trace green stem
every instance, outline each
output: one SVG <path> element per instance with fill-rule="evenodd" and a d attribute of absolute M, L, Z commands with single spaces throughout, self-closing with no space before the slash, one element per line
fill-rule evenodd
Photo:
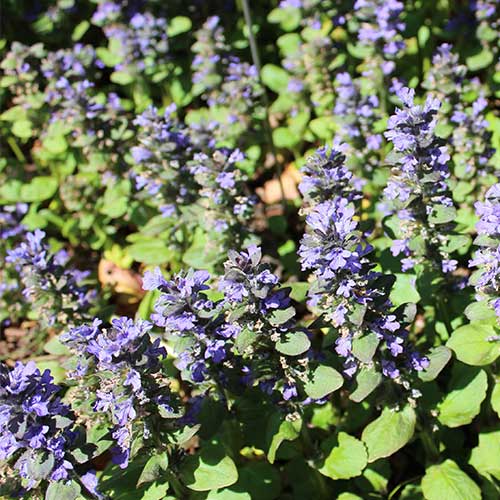
<path fill-rule="evenodd" d="M 277 175 L 281 193 L 283 210 L 285 214 L 287 209 L 284 189 L 282 181 L 283 166 L 281 164 L 278 160 L 277 153 L 272 134 L 269 111 L 270 103 L 266 88 L 262 81 L 261 72 L 261 64 L 260 57 L 256 41 L 252 27 L 252 21 L 250 9 L 248 4 L 248 0 L 241 0 L 245 22 L 247 26 L 248 36 L 252 58 L 254 64 L 257 70 L 258 78 L 263 90 L 262 94 L 262 98 L 266 116 L 264 123 L 265 130 L 277 170 Z"/>
<path fill-rule="evenodd" d="M 17 144 L 17 143 L 12 137 L 8 137 L 10 138 L 7 138 L 7 142 L 11 148 L 15 155 L 17 159 L 21 162 L 25 162 L 27 160 L 26 159 L 22 151 Z"/>

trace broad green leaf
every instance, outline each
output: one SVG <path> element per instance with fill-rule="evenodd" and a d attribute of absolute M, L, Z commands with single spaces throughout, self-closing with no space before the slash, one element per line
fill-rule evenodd
<path fill-rule="evenodd" d="M 378 386 L 382 380 L 382 375 L 373 368 L 362 368 L 357 374 L 355 380 L 356 384 L 354 392 L 349 396 L 352 401 L 357 402 L 361 402 L 375 390 Z"/>
<path fill-rule="evenodd" d="M 334 446 L 325 460 L 323 465 L 319 470 L 322 474 L 335 480 L 342 479 L 347 479 L 361 475 L 363 470 L 367 464 L 367 453 L 364 444 L 354 437 L 344 432 L 340 432 Z"/>
<path fill-rule="evenodd" d="M 360 337 L 355 338 L 352 343 L 352 352 L 355 357 L 364 363 L 370 363 L 375 353 L 380 342 L 380 340 L 375 333 L 372 332 L 367 334 Z"/>
<path fill-rule="evenodd" d="M 58 189 L 58 184 L 56 179 L 48 176 L 39 176 L 32 179 L 32 181 L 28 184 L 21 185 L 20 196 L 20 201 L 27 202 L 38 202 L 46 200 L 52 197 Z"/>
<path fill-rule="evenodd" d="M 301 18 L 302 18 L 300 9 L 292 7 L 288 8 L 279 7 L 274 9 L 269 13 L 268 18 L 268 22 L 275 24 L 280 24 L 280 27 L 285 31 L 292 31 L 296 29 L 300 24 Z"/>
<path fill-rule="evenodd" d="M 45 495 L 45 500 L 75 500 L 80 497 L 81 489 L 79 485 L 74 481 L 64 482 L 59 481 L 55 482 L 50 482 Z"/>
<path fill-rule="evenodd" d="M 390 299 L 396 308 L 402 304 L 411 303 L 418 303 L 421 298 L 417 290 L 416 285 L 415 277 L 410 274 L 395 273 L 396 280 L 390 293 Z"/>
<path fill-rule="evenodd" d="M 274 326 L 279 326 L 287 322 L 295 316 L 296 312 L 294 307 L 290 307 L 286 309 L 277 309 L 272 312 L 269 318 L 270 323 Z"/>
<path fill-rule="evenodd" d="M 467 364 L 477 366 L 482 366 L 490 364 L 496 360 L 500 355 L 500 342 L 487 339 L 498 337 L 499 331 L 493 321 L 474 322 L 460 327 L 453 332 L 451 338 L 447 341 L 447 346 L 453 350 L 459 360 Z"/>
<path fill-rule="evenodd" d="M 271 64 L 267 64 L 263 66 L 261 76 L 263 83 L 273 91 L 278 94 L 285 91 L 286 93 L 289 79 L 289 75 L 285 70 L 278 66 Z"/>
<path fill-rule="evenodd" d="M 128 253 L 135 261 L 153 265 L 156 264 L 161 264 L 167 262 L 172 258 L 172 253 L 166 244 L 166 243 L 158 239 L 144 239 L 133 244 L 126 248 Z"/>
<path fill-rule="evenodd" d="M 481 301 L 470 303 L 466 308 L 464 312 L 466 316 L 470 322 L 475 322 L 485 320 L 491 320 L 496 318 L 494 310 L 486 299 Z"/>
<path fill-rule="evenodd" d="M 466 473 L 462 471 L 454 461 L 447 460 L 440 464 L 431 466 L 427 469 L 425 475 L 422 480 L 422 488 L 424 496 L 426 500 L 481 500 L 481 491 L 477 485 Z"/>
<path fill-rule="evenodd" d="M 107 188 L 104 194 L 103 201 L 103 205 L 100 211 L 105 215 L 113 219 L 122 217 L 127 211 L 129 207 L 129 196 L 131 188 L 130 181 L 127 179 L 123 179 Z"/>
<path fill-rule="evenodd" d="M 457 213 L 455 208 L 453 207 L 442 205 L 436 205 L 432 210 L 432 211 L 428 218 L 429 222 L 433 224 L 442 224 L 454 221 L 456 217 Z"/>
<path fill-rule="evenodd" d="M 207 491 L 221 488 L 229 486 L 235 483 L 238 479 L 238 472 L 234 463 L 231 457 L 227 456 L 224 446 L 210 444 L 203 447 L 198 455 L 188 457 L 181 470 L 181 476 L 186 486 L 195 491 Z"/>
<path fill-rule="evenodd" d="M 110 76 L 111 81 L 120 85 L 127 85 L 133 82 L 134 80 L 134 75 L 126 71 L 114 71 Z"/>
<path fill-rule="evenodd" d="M 301 135 L 296 133 L 287 127 L 279 127 L 274 129 L 272 133 L 274 143 L 276 147 L 290 149 L 294 147 L 299 143 L 301 139 Z"/>
<path fill-rule="evenodd" d="M 137 486 L 141 486 L 141 484 L 155 481 L 159 479 L 165 475 L 165 471 L 167 471 L 169 463 L 168 456 L 166 452 L 164 452 L 157 455 L 152 456 L 146 463 L 137 483 Z"/>
<path fill-rule="evenodd" d="M 31 138 L 33 131 L 31 122 L 28 120 L 19 120 L 14 122 L 11 129 L 13 134 L 20 138 L 24 139 Z"/>
<path fill-rule="evenodd" d="M 385 408 L 380 416 L 374 421 L 367 425 L 362 434 L 362 439 L 368 450 L 368 461 L 373 462 L 380 458 L 387 457 L 391 455 L 397 451 L 410 441 L 414 433 L 416 418 L 415 412 L 410 406 L 406 406 L 401 411 L 397 411 Z"/>
<path fill-rule="evenodd" d="M 466 63 L 469 70 L 473 72 L 478 71 L 490 65 L 494 60 L 494 56 L 492 52 L 488 49 L 484 49 L 479 53 L 472 56 L 466 58 Z"/>
<path fill-rule="evenodd" d="M 497 414 L 500 418 L 500 382 L 495 380 L 495 384 L 492 391 L 490 401 L 492 408 Z"/>
<path fill-rule="evenodd" d="M 469 462 L 479 473 L 488 477 L 490 474 L 500 481 L 500 431 L 492 431 L 494 432 L 479 433 L 479 445 L 472 450 Z"/>
<path fill-rule="evenodd" d="M 75 26 L 71 36 L 72 40 L 72 41 L 76 42 L 80 40 L 90 27 L 90 23 L 86 20 L 84 20 Z"/>
<path fill-rule="evenodd" d="M 190 30 L 192 26 L 191 18 L 184 16 L 177 16 L 172 18 L 169 22 L 168 26 L 168 30 L 167 32 L 169 37 L 173 37 L 186 32 Z"/>
<path fill-rule="evenodd" d="M 301 354 L 307 351 L 311 345 L 307 334 L 301 331 L 290 331 L 281 335 L 281 337 L 276 343 L 276 350 L 281 353 L 287 355 L 292 356 L 296 356 Z"/>
<path fill-rule="evenodd" d="M 481 369 L 461 364 L 456 364 L 453 369 L 448 391 L 443 401 L 438 405 L 439 413 L 439 421 L 443 424 L 449 427 L 457 427 L 463 425 L 469 424 L 479 412 L 482 401 L 485 399 L 488 384 L 486 372 Z"/>
<path fill-rule="evenodd" d="M 267 434 L 269 443 L 269 448 L 267 454 L 268 459 L 271 464 L 274 462 L 278 449 L 284 440 L 292 441 L 297 438 L 299 435 L 303 420 L 299 419 L 291 421 L 283 419 L 282 415 L 275 413 L 268 422 Z"/>
<path fill-rule="evenodd" d="M 331 367 L 322 365 L 320 365 L 312 372 L 304 387 L 306 394 L 313 399 L 320 399 L 337 390 L 343 385 L 343 378 L 341 374 Z"/>
<path fill-rule="evenodd" d="M 428 353 L 426 355 L 429 361 L 429 366 L 424 370 L 418 373 L 419 378 L 425 382 L 431 381 L 435 379 L 443 369 L 449 361 L 451 357 L 451 350 L 444 346 L 439 346 L 434 348 Z"/>
<path fill-rule="evenodd" d="M 253 500 L 250 494 L 246 492 L 242 491 L 236 491 L 231 488 L 225 488 L 220 490 L 213 490 L 208 493 L 206 500 Z"/>

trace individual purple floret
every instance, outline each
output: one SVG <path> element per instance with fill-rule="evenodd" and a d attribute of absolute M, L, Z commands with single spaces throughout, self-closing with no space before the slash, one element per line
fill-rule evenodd
<path fill-rule="evenodd" d="M 177 417 L 173 405 L 168 388 L 168 384 L 161 373 L 161 360 L 166 357 L 166 349 L 160 346 L 160 339 L 152 340 L 149 334 L 153 324 L 143 320 L 134 321 L 124 316 L 112 320 L 110 328 L 101 328 L 101 320 L 74 328 L 61 335 L 61 341 L 76 354 L 76 364 L 72 373 L 75 378 L 98 375 L 99 381 L 93 405 L 93 411 L 108 415 L 113 427 L 112 436 L 116 441 L 116 445 L 112 450 L 114 462 L 125 468 L 129 460 L 132 440 L 136 431 L 145 432 L 146 436 L 152 433 L 153 418 L 157 415 L 167 418 Z"/>
<path fill-rule="evenodd" d="M 23 490 L 35 489 L 42 481 L 65 481 L 74 469 L 71 460 L 67 453 L 76 436 L 72 430 L 75 424 L 74 419 L 68 406 L 63 403 L 58 395 L 60 387 L 54 384 L 52 376 L 47 369 L 41 374 L 34 362 L 25 363 L 17 362 L 14 368 L 10 370 L 4 363 L 0 364 L 0 460 L 9 462 L 19 475 Z"/>
<path fill-rule="evenodd" d="M 430 262 L 446 273 L 454 271 L 458 262 L 451 258 L 447 245 L 448 237 L 452 235 L 456 212 L 447 181 L 450 175 L 448 165 L 450 158 L 447 147 L 436 135 L 436 115 L 441 102 L 429 95 L 422 106 L 414 103 L 414 90 L 402 86 L 396 93 L 403 103 L 402 108 L 397 108 L 394 115 L 389 118 L 386 138 L 395 146 L 391 156 L 392 174 L 384 191 L 384 195 L 387 212 L 397 217 L 392 219 L 394 223 L 388 223 L 396 236 L 392 249 L 393 255 L 403 254 L 402 269 L 406 270 L 425 262 Z"/>
<path fill-rule="evenodd" d="M 27 212 L 28 208 L 27 204 L 23 203 L 18 203 L 15 205 L 5 205 L 0 207 L 0 239 L 4 241 L 8 239 L 22 234 L 25 230 L 24 226 L 21 224 L 21 220 Z"/>
<path fill-rule="evenodd" d="M 487 300 L 494 309 L 497 316 L 500 321 L 500 182 L 489 188 L 483 202 L 479 201 L 475 203 L 476 214 L 479 218 L 476 228 L 478 233 L 475 243 L 479 248 L 474 255 L 473 259 L 469 262 L 469 266 L 477 269 L 473 274 L 471 278 L 471 282 L 475 287 L 477 294 L 477 300 Z"/>

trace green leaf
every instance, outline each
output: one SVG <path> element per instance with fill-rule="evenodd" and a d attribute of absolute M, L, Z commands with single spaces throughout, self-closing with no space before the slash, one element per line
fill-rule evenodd
<path fill-rule="evenodd" d="M 301 354 L 307 351 L 311 345 L 308 336 L 304 332 L 300 331 L 290 331 L 292 332 L 287 332 L 281 335 L 281 339 L 276 342 L 276 350 L 281 353 L 287 355 L 292 356 L 296 356 Z"/>
<path fill-rule="evenodd" d="M 478 71 L 485 68 L 491 64 L 494 60 L 494 56 L 492 52 L 487 49 L 483 49 L 480 53 L 466 58 L 466 63 L 469 70 L 473 72 Z"/>
<path fill-rule="evenodd" d="M 127 179 L 123 179 L 107 188 L 104 194 L 103 201 L 103 205 L 100 211 L 102 213 L 113 219 L 122 217 L 127 211 L 129 207 L 129 198 L 131 187 L 130 181 Z"/>
<path fill-rule="evenodd" d="M 486 372 L 481 369 L 457 363 L 453 368 L 452 375 L 446 396 L 443 401 L 439 403 L 438 408 L 440 413 L 438 418 L 441 423 L 449 427 L 457 427 L 463 425 L 469 424 L 479 412 L 482 401 L 485 399 L 488 384 Z"/>
<path fill-rule="evenodd" d="M 12 129 L 11 129 L 13 134 L 20 138 L 26 139 L 32 137 L 32 123 L 28 120 L 20 120 L 13 123 Z"/>
<path fill-rule="evenodd" d="M 336 441 L 335 446 L 331 447 L 329 454 L 325 460 L 323 465 L 319 470 L 322 474 L 335 480 L 342 479 L 347 479 L 361 475 L 363 470 L 367 464 L 367 453 L 364 445 L 361 441 L 350 435 L 344 432 L 340 432 Z"/>
<path fill-rule="evenodd" d="M 267 64 L 263 66 L 261 74 L 262 82 L 273 91 L 278 94 L 285 91 L 286 93 L 289 79 L 289 75 L 285 70 L 278 66 L 271 64 Z"/>
<path fill-rule="evenodd" d="M 299 419 L 291 421 L 283 419 L 282 414 L 274 413 L 269 421 L 267 431 L 268 441 L 270 442 L 267 454 L 268 460 L 272 464 L 276 458 L 276 454 L 281 444 L 286 440 L 291 441 L 296 439 L 299 435 L 303 420 Z"/>
<path fill-rule="evenodd" d="M 479 436 L 479 443 L 477 447 L 472 450 L 469 462 L 479 473 L 487 477 L 493 476 L 500 481 L 500 456 L 499 452 L 500 448 L 500 431 L 492 431 L 494 432 L 480 433 Z"/>
<path fill-rule="evenodd" d="M 473 302 L 467 306 L 464 312 L 467 317 L 471 323 L 473 322 L 485 320 L 492 320 L 496 318 L 494 310 L 491 306 L 487 300 L 482 300 L 477 302 Z"/>
<path fill-rule="evenodd" d="M 396 411 L 386 408 L 383 410 L 381 415 L 374 421 L 367 425 L 362 434 L 362 439 L 368 450 L 368 462 L 374 462 L 380 458 L 387 457 L 391 455 L 407 444 L 414 434 L 416 419 L 415 411 L 409 406 L 405 406 L 401 411 Z"/>
<path fill-rule="evenodd" d="M 64 483 L 60 481 L 55 482 L 50 482 L 47 488 L 45 496 L 45 500 L 75 500 L 80 497 L 81 489 L 79 485 L 75 481 L 71 481 Z"/>
<path fill-rule="evenodd" d="M 199 455 L 188 457 L 184 465 L 181 470 L 181 476 L 186 486 L 195 491 L 207 491 L 221 488 L 229 486 L 235 483 L 238 479 L 238 472 L 233 460 L 227 455 L 223 446 L 219 445 L 210 444 L 202 448 Z"/>
<path fill-rule="evenodd" d="M 20 201 L 27 202 L 40 202 L 49 199 L 54 195 L 58 188 L 57 180 L 48 176 L 40 176 L 32 179 L 32 181 L 28 184 L 21 185 L 20 196 Z"/>
<path fill-rule="evenodd" d="M 280 24 L 280 27 L 285 31 L 292 31 L 296 29 L 300 24 L 302 18 L 300 9 L 291 7 L 289 8 L 284 8 L 281 7 L 273 9 L 269 14 L 268 17 L 268 22 L 275 24 Z"/>
<path fill-rule="evenodd" d="M 53 336 L 49 341 L 45 343 L 44 347 L 44 351 L 50 354 L 58 356 L 62 356 L 71 354 L 70 350 L 63 344 L 60 341 L 58 336 Z"/>
<path fill-rule="evenodd" d="M 86 20 L 84 20 L 79 23 L 74 29 L 71 37 L 74 42 L 80 40 L 90 27 L 90 23 Z"/>
<path fill-rule="evenodd" d="M 371 362 L 374 355 L 380 342 L 380 340 L 375 333 L 372 332 L 367 334 L 360 337 L 355 338 L 352 343 L 352 352 L 355 357 L 364 363 L 368 363 Z"/>
<path fill-rule="evenodd" d="M 426 355 L 429 360 L 429 366 L 424 370 L 420 372 L 418 376 L 422 381 L 427 382 L 434 380 L 439 374 L 449 361 L 451 357 L 451 350 L 444 346 L 439 346 L 434 348 Z"/>
<path fill-rule="evenodd" d="M 127 247 L 128 254 L 136 261 L 151 265 L 164 263 L 168 261 L 172 258 L 172 253 L 171 251 L 164 242 L 158 239 L 143 239 Z"/>
<path fill-rule="evenodd" d="M 269 318 L 271 325 L 275 326 L 279 326 L 287 322 L 295 316 L 296 312 L 294 307 L 289 307 L 285 309 L 277 309 L 272 312 Z"/>
<path fill-rule="evenodd" d="M 466 473 L 462 471 L 454 461 L 447 460 L 440 464 L 432 466 L 427 469 L 425 475 L 422 480 L 422 488 L 424 496 L 426 500 L 481 500 L 481 493 L 479 488 L 476 484 Z"/>
<path fill-rule="evenodd" d="M 457 215 L 456 211 L 457 210 L 453 207 L 442 205 L 436 205 L 432 210 L 432 211 L 428 218 L 429 222 L 433 224 L 442 224 L 454 221 Z"/>
<path fill-rule="evenodd" d="M 153 456 L 147 461 L 141 474 L 137 482 L 137 487 L 141 486 L 141 484 L 155 481 L 161 478 L 168 469 L 169 462 L 167 453 L 165 452 Z"/>
<path fill-rule="evenodd" d="M 490 321 L 477 321 L 460 327 L 453 332 L 446 345 L 454 351 L 458 359 L 467 364 L 475 366 L 483 366 L 493 363 L 500 355 L 500 342 L 494 340 L 492 341 L 487 339 L 495 338 L 499 335 L 498 328 L 494 325 L 495 320 Z"/>
<path fill-rule="evenodd" d="M 390 299 L 396 308 L 397 307 L 403 304 L 410 303 L 418 303 L 421 298 L 417 290 L 416 285 L 415 277 L 410 274 L 395 273 L 396 280 L 390 293 Z"/>
<path fill-rule="evenodd" d="M 169 21 L 167 33 L 170 38 L 189 31 L 192 27 L 192 23 L 190 18 L 185 16 L 176 16 Z"/>
<path fill-rule="evenodd" d="M 492 391 L 490 401 L 492 408 L 497 414 L 500 418 L 500 382 L 495 380 L 495 384 Z"/>
<path fill-rule="evenodd" d="M 322 365 L 319 365 L 312 373 L 309 379 L 305 384 L 304 388 L 307 395 L 314 399 L 320 399 L 337 390 L 343 385 L 343 378 L 341 374 L 331 367 Z"/>
<path fill-rule="evenodd" d="M 356 374 L 356 388 L 353 393 L 349 396 L 352 401 L 357 402 L 361 402 L 375 390 L 378 386 L 382 380 L 382 375 L 373 368 L 363 368 Z"/>
<path fill-rule="evenodd" d="M 286 127 L 279 127 L 274 129 L 272 133 L 274 143 L 276 147 L 291 149 L 299 143 L 301 139 L 301 135 L 294 132 L 290 129 Z"/>
<path fill-rule="evenodd" d="M 128 72 L 124 71 L 114 71 L 110 76 L 111 81 L 120 85 L 127 85 L 133 82 L 134 80 L 134 76 Z"/>

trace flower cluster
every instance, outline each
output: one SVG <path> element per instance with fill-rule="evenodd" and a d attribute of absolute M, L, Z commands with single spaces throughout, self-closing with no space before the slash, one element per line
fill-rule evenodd
<path fill-rule="evenodd" d="M 500 318 L 500 185 L 498 183 L 489 188 L 485 196 L 485 200 L 476 202 L 475 206 L 476 210 L 476 214 L 479 218 L 476 228 L 478 233 L 475 243 L 481 248 L 476 253 L 470 262 L 468 266 L 478 268 L 471 278 L 471 283 L 475 286 L 478 300 L 488 300 L 493 307 L 498 317 Z"/>
<path fill-rule="evenodd" d="M 344 373 L 351 378 L 361 369 L 378 368 L 386 376 L 408 388 L 408 377 L 413 370 L 419 371 L 427 367 L 428 361 L 416 352 L 409 341 L 409 333 L 401 316 L 401 311 L 393 311 L 389 296 L 392 284 L 391 277 L 375 272 L 368 256 L 373 249 L 364 239 L 355 219 L 355 209 L 352 199 L 346 198 L 340 193 L 314 206 L 305 221 L 309 230 L 303 238 L 299 251 L 303 270 L 312 270 L 315 280 L 309 289 L 310 305 L 320 311 L 338 334 L 334 349 L 344 360 Z M 369 354 L 359 346 L 370 344 Z"/>
<path fill-rule="evenodd" d="M 86 318 L 90 308 L 95 298 L 95 291 L 89 290 L 80 283 L 87 277 L 88 273 L 69 268 L 66 265 L 69 259 L 67 254 L 63 249 L 53 255 L 44 241 L 45 233 L 38 229 L 33 233 L 26 233 L 25 239 L 15 248 L 9 251 L 5 261 L 13 264 L 19 272 L 24 286 L 23 295 L 37 313 L 43 325 L 48 326 L 60 325 L 67 326 Z"/>
<path fill-rule="evenodd" d="M 42 375 L 33 361 L 26 364 L 18 362 L 12 370 L 0 363 L 0 460 L 4 460 L 16 470 L 21 480 L 22 491 L 35 489 L 42 481 L 56 481 L 65 480 L 74 468 L 67 453 L 76 437 L 74 430 L 74 418 L 68 406 L 62 402 L 58 394 L 61 388 L 55 385 L 48 369 Z M 9 486 L 15 489 L 13 483 Z"/>
<path fill-rule="evenodd" d="M 373 171 L 379 160 L 379 156 L 374 154 L 382 147 L 383 138 L 380 133 L 373 133 L 374 125 L 382 116 L 378 97 L 374 94 L 363 95 L 360 80 L 354 80 L 346 71 L 338 74 L 335 81 L 337 93 L 334 109 L 335 115 L 340 117 L 340 130 L 337 135 L 339 139 L 349 145 L 348 157 L 356 162 L 356 166 L 362 171 Z"/>
<path fill-rule="evenodd" d="M 447 136 L 450 155 L 452 159 L 451 177 L 459 184 L 462 191 L 473 192 L 475 187 L 485 182 L 487 176 L 492 170 L 490 163 L 494 150 L 491 146 L 491 133 L 489 129 L 489 124 L 485 117 L 485 113 L 488 103 L 484 96 L 484 90 L 477 79 L 467 80 L 466 76 L 467 70 L 466 66 L 459 64 L 458 55 L 453 53 L 451 44 L 441 44 L 433 58 L 433 65 L 428 74 L 423 86 L 442 103 L 437 115 L 439 123 L 447 128 L 440 133 Z M 475 96 L 474 100 L 469 99 L 471 95 Z"/>
<path fill-rule="evenodd" d="M 344 153 L 345 146 L 341 145 L 336 145 L 331 148 L 319 148 L 315 153 L 308 157 L 306 163 L 302 169 L 303 176 L 299 188 L 306 202 L 310 204 L 317 204 L 325 201 L 330 200 L 336 196 L 340 196 L 350 201 L 360 198 L 361 180 L 355 177 L 353 173 L 345 166 L 346 157 Z"/>
<path fill-rule="evenodd" d="M 387 75 L 393 72 L 395 67 L 394 59 L 405 47 L 405 42 L 403 41 L 401 33 L 406 28 L 400 17 L 404 10 L 404 4 L 398 0 L 356 0 L 354 6 L 355 14 L 360 23 L 360 27 L 358 37 L 359 43 L 369 46 L 373 45 L 378 53 L 382 55 L 385 60 L 382 66 L 383 73 Z"/>
<path fill-rule="evenodd" d="M 216 233 L 224 234 L 231 230 L 231 238 L 242 238 L 244 223 L 250 219 L 253 214 L 254 198 L 244 193 L 244 183 L 245 177 L 238 164 L 245 158 L 240 151 L 214 147 L 213 139 L 208 138 L 203 129 L 194 127 L 188 128 L 182 125 L 173 115 L 175 107 L 168 107 L 162 116 L 155 108 L 150 108 L 136 119 L 136 123 L 139 127 L 138 141 L 140 145 L 133 147 L 131 153 L 137 165 L 134 169 L 136 185 L 139 190 L 147 190 L 149 200 L 152 197 L 160 212 L 166 217 L 178 220 L 184 216 L 186 223 L 191 224 L 202 220 L 206 230 L 214 229 Z M 185 213 L 189 205 L 190 211 Z"/>
<path fill-rule="evenodd" d="M 96 319 L 90 324 L 85 324 L 70 330 L 61 336 L 61 341 L 76 354 L 76 365 L 72 373 L 73 378 L 93 377 L 96 390 L 92 403 L 92 411 L 107 415 L 112 425 L 112 436 L 117 445 L 112 449 L 113 461 L 123 468 L 127 467 L 130 456 L 133 439 L 138 436 L 147 441 L 155 428 L 155 422 L 158 417 L 173 418 L 181 416 L 175 412 L 167 381 L 161 371 L 161 360 L 166 357 L 166 351 L 157 339 L 153 342 L 149 334 L 152 326 L 148 321 L 135 321 L 125 317 L 113 319 L 110 328 L 102 328 L 100 320 Z M 87 398 L 90 396 L 88 386 L 83 389 Z"/>
<path fill-rule="evenodd" d="M 219 113 L 219 127 L 214 131 L 215 135 L 227 140 L 232 137 L 236 137 L 249 126 L 252 115 L 258 108 L 262 92 L 256 67 L 232 53 L 226 39 L 218 16 L 213 16 L 208 18 L 200 29 L 195 32 L 196 41 L 191 48 L 195 55 L 192 64 L 193 73 L 192 80 L 194 94 L 200 94 L 211 108 L 220 108 L 226 110 L 224 117 L 221 121 Z"/>
<path fill-rule="evenodd" d="M 403 254 L 402 269 L 406 270 L 426 261 L 434 264 L 445 273 L 455 271 L 458 262 L 451 258 L 447 239 L 452 235 L 456 213 L 448 184 L 449 173 L 448 164 L 450 157 L 447 148 L 435 134 L 436 116 L 440 103 L 436 98 L 429 95 L 423 105 L 414 104 L 414 90 L 403 87 L 396 92 L 403 104 L 389 120 L 385 136 L 394 146 L 392 157 L 392 174 L 384 191 L 384 195 L 389 214 L 397 215 L 399 227 L 392 228 L 397 237 L 393 242 L 392 249 L 393 255 Z"/>
<path fill-rule="evenodd" d="M 297 333 L 293 320 L 296 311 L 290 306 L 289 289 L 276 289 L 279 280 L 261 260 L 261 250 L 251 245 L 245 252 L 231 252 L 225 264 L 225 276 L 220 280 L 219 287 L 225 297 L 215 303 L 207 297 L 209 274 L 205 271 L 182 273 L 169 282 L 163 278 L 159 269 L 145 275 L 144 288 L 159 290 L 161 294 L 155 305 L 155 311 L 151 318 L 155 324 L 163 329 L 167 337 L 175 341 L 178 355 L 177 366 L 184 372 L 187 379 L 210 388 L 213 383 L 218 391 L 225 388 L 239 393 L 246 387 L 255 385 L 275 399 L 288 401 L 299 397 L 297 385 L 304 380 L 308 361 L 304 354 L 310 343 L 303 332 Z M 296 334 L 305 339 L 305 348 L 294 354 L 293 361 L 278 350 L 277 343 L 283 337 Z"/>

